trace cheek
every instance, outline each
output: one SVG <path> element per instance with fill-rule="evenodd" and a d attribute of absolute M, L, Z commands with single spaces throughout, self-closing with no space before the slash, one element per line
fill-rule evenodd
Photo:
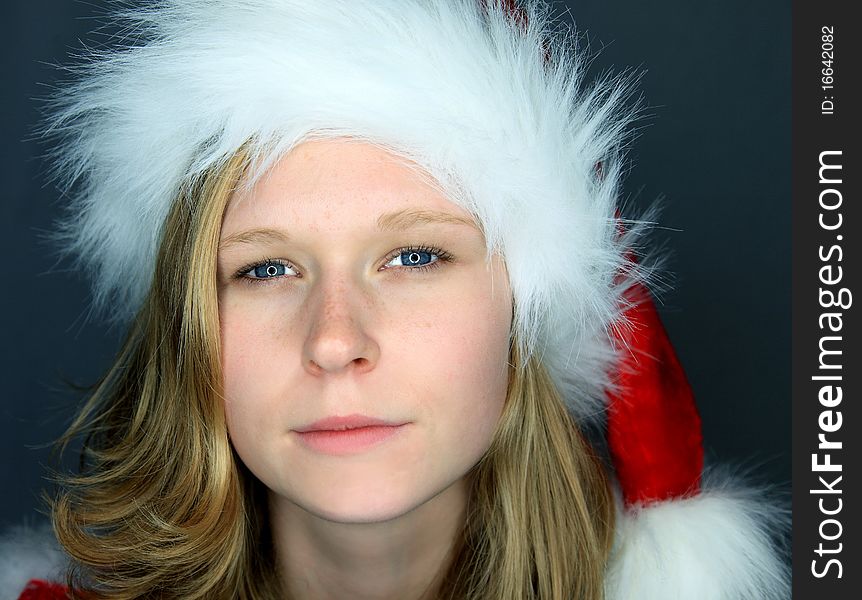
<path fill-rule="evenodd" d="M 488 295 L 478 294 L 458 304 L 459 308 L 438 316 L 433 325 L 417 336 L 418 344 L 416 357 L 426 365 L 427 389 L 436 391 L 426 397 L 438 405 L 428 408 L 436 413 L 435 424 L 447 428 L 436 432 L 461 453 L 474 459 L 487 448 L 505 403 L 508 379 L 510 304 L 499 300 L 491 302 Z"/>
<path fill-rule="evenodd" d="M 274 418 L 278 411 L 285 408 L 284 404 L 277 402 L 282 379 L 271 359 L 274 342 L 266 334 L 267 329 L 261 325 L 259 316 L 247 314 L 243 311 L 221 311 L 221 361 L 225 401 L 224 408 L 229 433 L 238 451 L 250 444 L 255 444 L 261 441 L 259 434 L 281 421 Z"/>
<path fill-rule="evenodd" d="M 241 391 L 248 387 L 248 383 L 256 383 L 252 375 L 253 369 L 260 346 L 251 342 L 255 337 L 241 317 L 235 318 L 222 314 L 221 339 L 221 362 L 224 379 L 225 400 L 227 405 L 235 405 L 243 395 Z"/>
<path fill-rule="evenodd" d="M 275 386 L 284 379 L 285 355 L 290 349 L 284 336 L 284 323 L 290 321 L 290 307 L 283 302 L 265 301 L 266 298 L 249 301 L 241 296 L 235 299 L 230 293 L 220 298 L 219 316 L 220 320 L 221 363 L 227 401 L 248 396 L 254 398 L 260 396 L 253 391 Z"/>

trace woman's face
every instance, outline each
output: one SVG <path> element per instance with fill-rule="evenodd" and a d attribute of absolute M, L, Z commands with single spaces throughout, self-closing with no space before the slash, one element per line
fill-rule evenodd
<path fill-rule="evenodd" d="M 373 523 L 402 515 L 460 481 L 487 449 L 504 404 L 508 378 L 508 336 L 512 315 L 511 294 L 503 261 L 497 254 L 486 264 L 484 239 L 469 214 L 441 195 L 386 152 L 365 143 L 329 140 L 305 142 L 283 158 L 249 192 L 238 192 L 230 201 L 223 220 L 218 258 L 219 301 L 226 416 L 232 443 L 243 462 L 274 494 L 330 521 Z M 360 430 L 353 433 L 298 433 L 323 418 L 362 415 L 400 426 Z"/>

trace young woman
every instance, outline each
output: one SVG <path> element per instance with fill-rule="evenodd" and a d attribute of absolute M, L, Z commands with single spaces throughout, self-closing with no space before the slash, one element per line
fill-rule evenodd
<path fill-rule="evenodd" d="M 689 390 L 642 286 L 650 272 L 634 262 L 633 241 L 641 230 L 617 216 L 620 147 L 634 110 L 625 106 L 631 82 L 608 79 L 585 89 L 581 62 L 565 34 L 553 32 L 547 6 L 472 0 L 327 0 L 165 0 L 123 13 L 138 41 L 115 52 L 96 56 L 55 102 L 48 133 L 57 134 L 56 170 L 74 199 L 58 238 L 92 276 L 97 306 L 130 328 L 123 350 L 66 435 L 85 437 L 82 472 L 67 478 L 51 509 L 55 534 L 69 561 L 65 574 L 32 572 L 22 597 L 118 598 L 473 599 L 782 598 L 788 596 L 787 571 L 773 538 L 779 523 L 756 493 L 726 480 L 702 480 L 699 422 Z"/>

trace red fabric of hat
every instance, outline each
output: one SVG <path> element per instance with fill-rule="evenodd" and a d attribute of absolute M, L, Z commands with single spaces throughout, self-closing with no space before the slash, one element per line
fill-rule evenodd
<path fill-rule="evenodd" d="M 693 495 L 699 493 L 703 461 L 701 422 L 695 404 L 691 388 L 659 317 L 650 294 L 643 285 L 635 285 L 626 297 L 632 304 L 624 316 L 629 325 L 621 329 L 618 340 L 622 349 L 622 359 L 618 369 L 617 390 L 609 393 L 608 422 L 608 443 L 626 505 L 645 504 Z"/>
<path fill-rule="evenodd" d="M 69 597 L 67 596 L 68 589 L 66 586 L 59 584 L 37 579 L 33 579 L 28 584 L 19 597 L 19 600 L 64 600 Z"/>

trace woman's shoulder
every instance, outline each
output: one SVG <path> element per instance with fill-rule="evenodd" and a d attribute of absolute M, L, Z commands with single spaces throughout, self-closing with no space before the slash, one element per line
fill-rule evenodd
<path fill-rule="evenodd" d="M 639 598 L 643 600 L 662 600 L 674 598 L 782 600 L 789 597 L 789 572 L 787 559 L 776 540 L 786 534 L 790 515 L 765 492 L 748 486 L 740 479 L 712 471 L 704 479 L 701 493 L 697 497 L 673 500 L 635 509 L 624 508 L 619 501 L 615 546 L 606 579 L 606 596 L 608 600 Z M 16 526 L 0 533 L 0 600 L 50 600 L 66 598 L 66 589 L 61 583 L 68 563 L 49 526 Z"/>
<path fill-rule="evenodd" d="M 10 527 L 0 532 L 0 600 L 43 600 L 57 598 L 65 598 L 65 587 L 56 582 L 63 581 L 67 563 L 67 559 L 58 544 L 49 525 L 45 524 L 37 526 L 23 525 Z"/>

